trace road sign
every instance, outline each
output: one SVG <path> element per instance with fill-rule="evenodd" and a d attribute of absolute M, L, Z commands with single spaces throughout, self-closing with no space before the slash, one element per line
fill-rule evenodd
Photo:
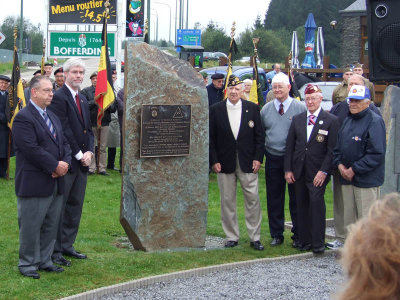
<path fill-rule="evenodd" d="M 49 56 L 54 57 L 96 57 L 100 56 L 102 43 L 101 38 L 101 33 L 77 32 L 50 32 L 50 51 Z M 115 33 L 107 33 L 107 40 L 109 49 L 109 53 L 110 57 L 115 57 Z"/>
<path fill-rule="evenodd" d="M 6 39 L 5 35 L 1 32 L 0 33 L 0 44 Z"/>
<path fill-rule="evenodd" d="M 182 45 L 197 46 L 201 46 L 201 30 L 197 29 L 178 29 L 177 32 L 177 45 Z"/>

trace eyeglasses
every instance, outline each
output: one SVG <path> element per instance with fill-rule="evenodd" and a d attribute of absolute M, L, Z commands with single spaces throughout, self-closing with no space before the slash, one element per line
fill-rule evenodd
<path fill-rule="evenodd" d="M 53 89 L 37 89 L 39 90 L 49 94 L 52 93 L 53 93 Z"/>
<path fill-rule="evenodd" d="M 313 101 L 311 102 L 317 101 L 321 99 L 320 97 L 307 97 L 306 96 L 305 101 Z"/>

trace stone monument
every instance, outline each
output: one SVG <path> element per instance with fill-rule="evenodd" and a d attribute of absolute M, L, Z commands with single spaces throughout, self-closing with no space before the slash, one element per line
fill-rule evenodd
<path fill-rule="evenodd" d="M 400 88 L 392 85 L 385 90 L 384 97 L 381 107 L 382 116 L 385 122 L 386 128 L 386 135 L 387 145 L 385 159 L 385 176 L 384 183 L 381 188 L 381 195 L 387 194 L 393 192 L 400 192 L 400 119 Z"/>
<path fill-rule="evenodd" d="M 127 41 L 125 55 L 125 99 L 123 139 L 124 146 L 122 191 L 120 217 L 120 221 L 135 249 L 147 251 L 168 250 L 204 247 L 205 243 L 208 203 L 208 148 L 209 142 L 207 93 L 203 83 L 192 66 L 145 43 Z"/>

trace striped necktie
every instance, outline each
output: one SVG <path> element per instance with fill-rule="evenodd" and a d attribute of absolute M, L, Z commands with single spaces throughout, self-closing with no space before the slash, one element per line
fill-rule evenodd
<path fill-rule="evenodd" d="M 54 138 L 56 138 L 56 131 L 53 125 L 46 112 L 43 112 L 43 114 L 44 120 L 46 124 Z"/>
<path fill-rule="evenodd" d="M 314 121 L 315 116 L 311 114 L 310 116 L 309 114 L 309 120 L 308 125 L 315 125 L 315 119 Z"/>

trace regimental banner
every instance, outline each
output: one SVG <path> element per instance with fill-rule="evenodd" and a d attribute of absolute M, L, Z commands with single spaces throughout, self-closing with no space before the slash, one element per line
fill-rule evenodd
<path fill-rule="evenodd" d="M 104 5 L 105 1 L 101 0 L 49 0 L 49 24 L 102 24 L 102 19 L 104 11 Z M 117 0 L 109 0 L 110 4 L 110 13 L 109 17 L 107 21 L 108 24 L 116 24 Z"/>
<path fill-rule="evenodd" d="M 49 56 L 54 57 L 99 57 L 101 53 L 102 42 L 101 37 L 101 33 L 85 32 L 50 32 Z M 110 58 L 111 57 L 115 56 L 115 33 L 108 33 L 107 38 Z"/>
<path fill-rule="evenodd" d="M 126 0 L 127 1 L 126 22 L 126 38 L 133 37 L 143 37 L 144 35 L 144 0 Z"/>

